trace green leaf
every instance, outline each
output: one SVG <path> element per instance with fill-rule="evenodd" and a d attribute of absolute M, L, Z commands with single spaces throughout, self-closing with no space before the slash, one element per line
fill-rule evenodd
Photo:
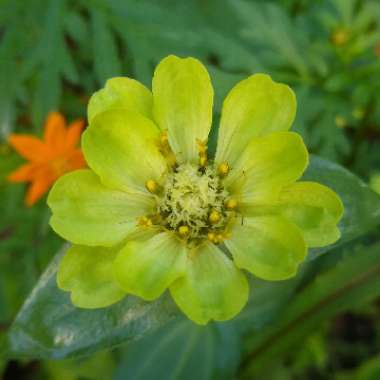
<path fill-rule="evenodd" d="M 362 306 L 366 304 L 380 295 L 380 242 L 370 247 L 364 247 L 352 251 L 336 265 L 319 275 L 281 311 L 281 315 L 276 322 L 253 334 L 247 343 L 248 353 L 241 367 L 244 377 L 251 378 L 266 366 L 292 350 L 301 340 L 317 329 L 319 325 L 337 313 Z"/>
<path fill-rule="evenodd" d="M 122 75 L 121 63 L 119 59 L 115 38 L 110 28 L 104 15 L 100 12 L 93 10 L 91 20 L 92 22 L 93 48 L 94 66 L 95 74 L 100 84 L 103 85 L 108 78 Z"/>
<path fill-rule="evenodd" d="M 241 0 L 234 0 L 232 3 L 236 12 L 240 19 L 240 32 L 241 38 L 247 40 L 249 44 L 261 50 L 261 56 L 265 57 L 264 49 L 268 56 L 272 55 L 271 62 L 277 61 L 276 64 L 289 63 L 295 70 L 300 78 L 306 78 L 310 75 L 309 71 L 308 62 L 310 54 L 310 47 L 305 29 L 301 34 L 293 21 L 280 5 L 271 3 L 260 4 Z"/>
<path fill-rule="evenodd" d="M 15 103 L 17 99 L 17 92 L 21 84 L 19 75 L 15 75 L 14 71 L 15 69 L 14 64 L 20 44 L 21 34 L 17 27 L 9 27 L 1 38 L 0 53 L 0 138 L 5 140 L 10 132 L 12 132 L 16 115 Z"/>
<path fill-rule="evenodd" d="M 239 348 L 236 334 L 231 324 L 210 324 L 206 326 L 198 326 L 187 320 L 177 319 L 162 328 L 146 336 L 137 342 L 133 342 L 126 347 L 125 354 L 115 380 L 130 379 L 139 380 L 162 379 L 173 379 L 190 380 L 194 379 L 205 380 L 213 378 L 224 379 L 230 379 L 237 366 L 239 358 Z"/>
<path fill-rule="evenodd" d="M 154 65 L 161 59 L 171 53 L 182 57 L 191 56 L 201 59 L 204 64 L 210 61 L 217 61 L 220 67 L 225 70 L 243 71 L 249 72 L 261 68 L 255 54 L 251 52 L 236 38 L 234 26 L 231 22 L 233 18 L 230 5 L 226 2 L 223 7 L 218 7 L 218 17 L 223 20 L 223 24 L 232 25 L 224 31 L 220 25 L 210 25 L 215 19 L 215 9 L 211 9 L 210 16 L 210 1 L 206 2 L 168 1 L 158 3 L 147 0 L 121 2 L 117 0 L 110 0 L 102 4 L 109 12 L 109 18 L 127 49 L 134 73 L 137 79 L 146 84 L 150 83 Z"/>
<path fill-rule="evenodd" d="M 362 181 L 351 172 L 339 165 L 319 157 L 315 156 L 311 156 L 310 164 L 302 179 L 321 183 L 333 189 L 340 197 L 344 205 L 344 214 L 339 224 L 339 228 L 341 233 L 341 238 L 334 244 L 326 247 L 313 249 L 309 250 L 309 258 L 314 258 L 321 254 L 361 236 L 370 231 L 380 224 L 380 196 L 373 191 Z"/>
<path fill-rule="evenodd" d="M 107 308 L 94 310 L 87 310 L 75 308 L 71 303 L 68 294 L 59 290 L 56 285 L 56 278 L 57 268 L 63 254 L 58 254 L 44 273 L 33 291 L 25 302 L 9 331 L 7 338 L 7 353 L 9 357 L 19 356 L 37 358 L 48 358 L 55 359 L 79 356 L 112 347 L 122 342 L 136 338 L 166 322 L 175 314 L 177 310 L 169 297 L 162 296 L 157 302 L 145 302 L 135 297 L 130 296 L 113 306 Z"/>

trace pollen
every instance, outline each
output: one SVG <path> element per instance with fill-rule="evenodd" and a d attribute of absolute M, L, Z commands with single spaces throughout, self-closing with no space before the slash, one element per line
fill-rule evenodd
<path fill-rule="evenodd" d="M 231 198 L 226 201 L 225 206 L 227 209 L 228 210 L 232 210 L 236 209 L 236 208 L 238 204 L 237 200 L 233 198 Z"/>
<path fill-rule="evenodd" d="M 150 193 L 156 193 L 158 189 L 158 185 L 156 181 L 152 179 L 150 179 L 145 182 L 145 185 L 147 189 Z"/>
<path fill-rule="evenodd" d="M 209 233 L 208 231 L 207 237 L 209 241 L 214 242 L 215 242 L 216 234 L 214 232 L 210 231 Z"/>
<path fill-rule="evenodd" d="M 159 150 L 163 155 L 165 157 L 169 167 L 171 167 L 175 166 L 176 162 L 176 158 L 173 152 L 170 147 L 167 133 L 165 130 L 160 136 L 158 142 L 158 148 Z"/>
<path fill-rule="evenodd" d="M 164 145 L 168 144 L 168 137 L 167 132 L 163 132 L 160 136 L 160 141 L 162 145 Z"/>
<path fill-rule="evenodd" d="M 138 218 L 138 225 L 142 227 L 151 227 L 152 225 L 153 224 L 151 219 L 145 216 L 141 216 L 143 217 Z"/>
<path fill-rule="evenodd" d="M 219 164 L 218 168 L 218 172 L 221 177 L 225 176 L 229 173 L 230 169 L 229 164 L 226 162 L 222 162 L 224 163 Z"/>
<path fill-rule="evenodd" d="M 183 225 L 178 228 L 178 232 L 180 236 L 185 237 L 189 235 L 190 230 L 188 226 Z"/>
<path fill-rule="evenodd" d="M 205 167 L 207 163 L 207 158 L 206 154 L 200 154 L 199 163 L 199 164 L 201 167 Z"/>
<path fill-rule="evenodd" d="M 205 155 L 207 154 L 207 144 L 198 139 L 197 142 L 199 154 L 202 155 L 202 154 Z"/>
<path fill-rule="evenodd" d="M 221 218 L 221 214 L 218 211 L 214 210 L 210 213 L 209 218 L 210 223 L 215 224 L 219 222 Z"/>
<path fill-rule="evenodd" d="M 169 172 L 163 182 L 162 190 L 157 197 L 157 213 L 160 217 L 160 223 L 167 229 L 175 231 L 181 237 L 186 237 L 187 244 L 196 244 L 200 242 L 204 239 L 210 239 L 208 234 L 211 229 L 222 230 L 227 223 L 229 216 L 225 209 L 225 203 L 228 198 L 228 192 L 224 189 L 219 176 L 213 165 L 207 164 L 203 167 L 193 164 L 187 163 L 176 166 L 171 172 Z"/>

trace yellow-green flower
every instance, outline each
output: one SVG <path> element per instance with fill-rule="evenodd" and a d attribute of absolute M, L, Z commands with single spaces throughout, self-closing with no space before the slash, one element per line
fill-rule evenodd
<path fill-rule="evenodd" d="M 90 168 L 69 173 L 58 180 L 49 195 L 48 203 L 52 211 L 51 225 L 56 232 L 73 244 L 61 262 L 58 275 L 58 284 L 61 289 L 71 292 L 72 301 L 77 307 L 90 308 L 106 307 L 130 293 L 149 301 L 155 299 L 168 289 L 179 308 L 194 322 L 204 324 L 211 320 L 223 321 L 234 317 L 246 304 L 249 292 L 246 271 L 266 280 L 283 280 L 294 276 L 307 253 L 307 247 L 321 247 L 335 242 L 340 235 L 337 225 L 343 211 L 341 201 L 331 189 L 314 182 L 298 182 L 308 164 L 308 154 L 301 136 L 288 131 L 295 117 L 296 98 L 288 86 L 274 82 L 268 75 L 255 74 L 237 84 L 224 100 L 215 159 L 207 155 L 207 143 L 212 121 L 213 90 L 208 73 L 203 65 L 195 59 L 170 56 L 160 62 L 154 73 L 152 92 L 137 81 L 127 78 L 113 78 L 90 99 L 88 110 L 89 127 L 82 137 L 83 152 Z"/>

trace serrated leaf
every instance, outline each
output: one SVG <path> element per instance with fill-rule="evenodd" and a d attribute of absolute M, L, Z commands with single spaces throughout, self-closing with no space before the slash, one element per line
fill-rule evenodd
<path fill-rule="evenodd" d="M 79 309 L 72 305 L 68 294 L 58 289 L 56 285 L 56 279 L 57 267 L 63 254 L 58 254 L 46 270 L 21 309 L 7 336 L 7 355 L 11 357 L 15 356 L 56 359 L 79 356 L 115 346 L 122 342 L 134 339 L 170 320 L 177 312 L 170 298 L 165 296 L 154 302 L 145 302 L 135 297 L 130 296 L 113 306 L 105 309 L 89 310 Z"/>
<path fill-rule="evenodd" d="M 91 17 L 91 21 L 93 41 L 92 40 L 93 46 L 94 68 L 98 82 L 103 85 L 108 78 L 122 75 L 121 63 L 118 54 L 115 38 L 110 28 L 104 15 L 100 12 L 93 10 Z"/>
<path fill-rule="evenodd" d="M 123 2 L 112 0 L 106 2 L 110 20 L 131 54 L 130 58 L 136 78 L 146 84 L 150 84 L 152 72 L 156 63 L 165 56 L 171 54 L 182 56 L 193 56 L 200 59 L 205 63 L 215 60 L 221 68 L 225 70 L 244 71 L 248 72 L 260 70 L 261 66 L 257 59 L 256 55 L 251 52 L 239 41 L 231 30 L 225 31 L 216 26 L 212 28 L 208 26 L 207 6 L 202 3 L 183 1 L 160 3 L 145 0 L 141 1 L 135 1 L 131 0 Z M 224 14 L 225 19 L 229 19 L 231 15 L 231 8 L 227 4 L 217 12 Z"/>
<path fill-rule="evenodd" d="M 44 119 L 47 113 L 58 108 L 61 99 L 62 91 L 61 75 L 65 76 L 67 80 L 74 82 L 78 81 L 78 74 L 65 42 L 64 29 L 64 21 L 66 9 L 64 0 L 50 0 L 46 12 L 41 36 L 34 53 L 28 58 L 23 69 L 25 78 L 31 75 L 37 70 L 37 75 L 35 89 L 32 106 L 32 116 L 36 129 L 40 130 Z"/>

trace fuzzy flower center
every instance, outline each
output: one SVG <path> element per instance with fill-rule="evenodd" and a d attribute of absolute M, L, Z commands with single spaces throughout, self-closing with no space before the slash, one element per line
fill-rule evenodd
<path fill-rule="evenodd" d="M 209 165 L 203 168 L 192 164 L 187 163 L 178 166 L 172 172 L 168 174 L 161 193 L 157 201 L 157 210 L 163 225 L 168 229 L 175 230 L 188 239 L 192 240 L 206 238 L 211 231 L 219 232 L 226 226 L 228 218 L 228 214 L 225 210 L 225 203 L 228 197 L 228 193 L 224 188 L 213 166 Z"/>

